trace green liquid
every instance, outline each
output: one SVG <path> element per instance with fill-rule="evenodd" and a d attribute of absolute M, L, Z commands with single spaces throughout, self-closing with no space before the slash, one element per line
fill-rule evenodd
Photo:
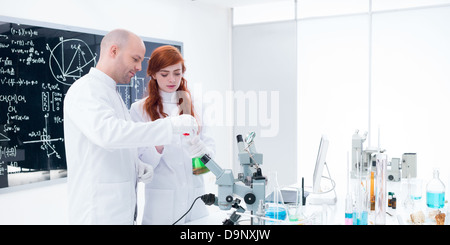
<path fill-rule="evenodd" d="M 194 175 L 198 175 L 206 173 L 210 171 L 203 163 L 200 159 L 202 159 L 199 157 L 197 158 L 192 158 L 192 165 L 193 173 Z"/>

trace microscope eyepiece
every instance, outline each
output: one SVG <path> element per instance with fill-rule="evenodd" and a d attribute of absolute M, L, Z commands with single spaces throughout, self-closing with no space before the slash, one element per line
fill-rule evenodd
<path fill-rule="evenodd" d="M 242 134 L 241 136 L 240 134 L 236 136 L 238 144 L 240 142 L 243 142 Z"/>
<path fill-rule="evenodd" d="M 203 156 L 202 156 L 200 160 L 205 164 L 209 162 L 211 158 L 206 154 Z"/>

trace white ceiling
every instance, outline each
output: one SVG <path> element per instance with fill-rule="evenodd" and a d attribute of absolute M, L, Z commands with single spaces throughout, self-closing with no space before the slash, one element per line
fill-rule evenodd
<path fill-rule="evenodd" d="M 373 10 L 399 9 L 406 8 L 420 7 L 437 5 L 442 4 L 450 4 L 450 0 L 378 0 L 373 2 Z M 318 1 L 312 0 L 307 1 L 303 1 L 303 8 L 308 8 L 312 6 L 316 8 L 324 9 L 324 5 L 327 6 L 325 9 L 348 8 L 353 8 L 353 6 L 362 6 L 360 5 L 368 6 L 369 2 L 368 0 L 360 1 L 362 0 L 322 0 Z M 292 2 L 295 0 L 185 0 L 187 1 L 198 2 L 200 3 L 209 4 L 220 7 L 231 8 L 250 5 L 255 5 L 264 3 L 285 2 Z"/>
<path fill-rule="evenodd" d="M 293 0 L 188 0 L 190 1 L 194 1 L 217 6 L 222 7 L 232 8 L 234 7 L 250 5 L 265 3 L 274 2 L 278 2 L 291 1 Z"/>

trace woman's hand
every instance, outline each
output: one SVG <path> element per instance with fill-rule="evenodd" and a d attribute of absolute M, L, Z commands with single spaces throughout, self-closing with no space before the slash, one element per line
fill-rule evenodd
<path fill-rule="evenodd" d="M 155 146 L 156 149 L 159 154 L 163 154 L 162 153 L 164 149 L 164 145 L 160 145 L 162 146 Z"/>

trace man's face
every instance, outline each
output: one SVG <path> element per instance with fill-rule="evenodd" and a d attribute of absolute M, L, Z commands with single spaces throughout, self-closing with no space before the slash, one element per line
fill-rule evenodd
<path fill-rule="evenodd" d="M 116 83 L 126 84 L 130 83 L 132 77 L 134 77 L 136 73 L 142 69 L 142 62 L 144 58 L 145 52 L 145 47 L 142 41 L 137 37 L 132 36 L 129 41 L 127 46 L 126 44 L 122 49 L 120 49 L 117 56 L 116 79 Z"/>

